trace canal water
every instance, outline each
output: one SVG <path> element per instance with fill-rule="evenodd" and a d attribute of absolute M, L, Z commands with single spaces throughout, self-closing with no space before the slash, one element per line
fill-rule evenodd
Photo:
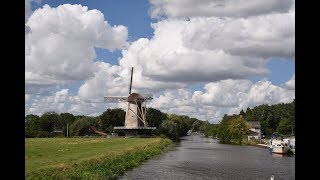
<path fill-rule="evenodd" d="M 216 139 L 206 138 L 199 135 L 193 135 L 184 137 L 179 145 L 173 150 L 163 154 L 148 161 L 142 165 L 128 172 L 118 179 L 127 180 L 146 180 L 155 179 L 176 180 L 180 179 L 187 180 L 204 180 L 202 179 L 219 180 L 229 179 L 236 180 L 267 180 L 273 175 L 275 180 L 288 180 L 295 179 L 295 156 L 279 155 L 270 153 L 268 149 L 266 148 L 251 146 L 242 146 L 221 144 L 220 145 Z"/>

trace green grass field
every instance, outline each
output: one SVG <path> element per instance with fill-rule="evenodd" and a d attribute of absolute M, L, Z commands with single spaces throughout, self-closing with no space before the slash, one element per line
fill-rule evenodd
<path fill-rule="evenodd" d="M 160 154 L 168 145 L 172 144 L 172 141 L 168 139 L 156 138 L 116 138 L 112 139 L 104 138 L 25 138 L 25 171 L 26 179 L 115 179 L 127 170 L 137 166 L 154 155 Z"/>

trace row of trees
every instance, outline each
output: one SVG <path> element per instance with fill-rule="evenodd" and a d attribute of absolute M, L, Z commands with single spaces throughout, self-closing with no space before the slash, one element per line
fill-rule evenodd
<path fill-rule="evenodd" d="M 295 100 L 294 100 L 290 103 L 281 103 L 273 105 L 270 106 L 265 104 L 257 106 L 252 109 L 248 108 L 245 112 L 243 110 L 238 114 L 248 121 L 259 121 L 261 125 L 262 133 L 266 135 L 278 134 L 279 135 L 290 135 L 295 134 Z"/>
<path fill-rule="evenodd" d="M 149 127 L 150 126 L 158 128 L 151 133 L 154 135 L 164 135 L 172 139 L 177 140 L 182 136 L 187 135 L 189 129 L 194 132 L 202 132 L 207 136 L 218 137 L 221 142 L 228 143 L 233 141 L 241 144 L 243 136 L 248 133 L 250 127 L 247 123 L 247 121 L 259 121 L 261 125 L 262 134 L 269 135 L 275 134 L 284 135 L 288 135 L 294 133 L 295 125 L 295 100 L 292 103 L 271 105 L 263 105 L 257 106 L 251 109 L 249 107 L 244 113 L 243 109 L 239 114 L 229 115 L 225 114 L 220 123 L 221 124 L 211 124 L 207 121 L 203 121 L 183 115 L 168 114 L 164 113 L 159 110 L 152 108 L 147 108 L 147 115 L 146 119 Z M 93 117 L 81 115 L 76 116 L 69 113 L 63 113 L 59 114 L 55 112 L 47 112 L 40 116 L 31 114 L 26 116 L 25 121 L 25 133 L 26 137 L 54 137 L 53 130 L 58 129 L 63 131 L 62 136 L 67 136 L 67 127 L 69 127 L 69 136 L 76 136 L 91 135 L 92 133 L 88 128 L 93 125 L 99 130 L 108 133 L 116 132 L 123 136 L 123 132 L 114 130 L 114 126 L 124 126 L 125 111 L 118 108 L 116 109 L 108 109 L 99 116 Z"/>
<path fill-rule="evenodd" d="M 118 130 L 114 130 L 114 126 L 124 126 L 125 111 L 119 108 L 116 109 L 108 109 L 100 115 L 95 117 L 85 116 L 81 115 L 79 116 L 75 116 L 69 113 L 63 113 L 59 114 L 55 112 L 47 112 L 40 116 L 35 115 L 31 114 L 26 116 L 25 121 L 25 137 L 52 137 L 57 135 L 53 133 L 55 129 L 56 130 L 62 130 L 62 134 L 59 136 L 67 136 L 67 127 L 68 129 L 68 136 L 79 136 L 90 135 L 93 133 L 90 129 L 90 126 L 95 126 L 97 129 L 109 134 L 113 132 L 119 133 L 120 135 L 124 135 L 123 131 Z M 187 135 L 188 130 L 192 129 L 194 122 L 198 122 L 200 125 L 200 120 L 186 116 L 172 114 L 168 114 L 164 113 L 159 110 L 152 108 L 147 108 L 147 116 L 146 118 L 148 126 L 156 127 L 157 129 L 151 132 L 154 135 L 164 135 L 174 140 L 178 140 L 179 137 Z"/>

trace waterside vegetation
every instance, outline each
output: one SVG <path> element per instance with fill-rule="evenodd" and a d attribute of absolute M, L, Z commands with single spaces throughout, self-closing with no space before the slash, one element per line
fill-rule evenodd
<path fill-rule="evenodd" d="M 26 165 L 26 179 L 114 179 L 123 174 L 125 170 L 131 169 L 139 165 L 143 162 L 152 157 L 159 154 L 169 146 L 173 144 L 171 140 L 160 138 L 28 138 L 25 142 L 26 149 L 25 153 Z"/>

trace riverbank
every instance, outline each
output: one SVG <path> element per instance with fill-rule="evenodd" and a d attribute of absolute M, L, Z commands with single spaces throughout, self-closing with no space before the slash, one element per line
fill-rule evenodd
<path fill-rule="evenodd" d="M 106 138 L 90 138 L 86 139 L 82 138 L 27 138 L 25 141 L 25 169 L 26 179 L 101 179 L 115 179 L 126 171 L 140 165 L 141 163 L 154 156 L 162 153 L 169 145 L 173 144 L 171 140 L 160 138 L 116 138 L 112 139 Z"/>

